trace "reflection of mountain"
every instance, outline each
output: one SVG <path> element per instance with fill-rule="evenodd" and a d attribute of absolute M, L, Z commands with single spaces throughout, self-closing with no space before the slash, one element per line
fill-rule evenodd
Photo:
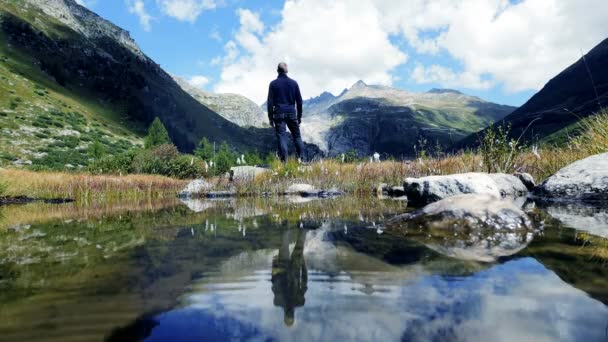
<path fill-rule="evenodd" d="M 326 92 L 315 98 L 305 101 L 302 130 L 306 141 L 316 144 L 331 155 L 339 154 L 353 149 L 362 155 L 369 155 L 375 151 L 395 155 L 413 156 L 414 152 L 414 145 L 418 144 L 420 139 L 427 139 L 428 148 L 438 143 L 443 146 L 449 145 L 469 134 L 484 128 L 493 122 L 502 118 L 514 110 L 514 107 L 497 105 L 453 90 L 435 89 L 425 93 L 415 93 L 389 87 L 368 85 L 360 81 L 338 96 Z"/>
<path fill-rule="evenodd" d="M 160 324 L 151 333 L 151 339 L 160 338 L 170 333 L 175 337 L 196 336 L 215 336 L 221 339 L 292 340 L 347 340 L 351 341 L 390 340 L 491 340 L 502 341 L 525 340 L 599 340 L 603 338 L 608 308 L 568 285 L 532 258 L 522 258 L 464 277 L 446 277 L 418 271 L 416 276 L 405 281 L 399 277 L 401 267 L 392 267 L 394 271 L 354 271 L 332 275 L 309 268 L 306 303 L 295 312 L 295 324 L 287 329 L 284 324 L 284 313 L 273 305 L 269 270 L 252 269 L 238 279 L 231 278 L 230 282 L 216 283 L 212 275 L 197 285 L 199 290 L 185 296 L 185 306 L 154 317 Z M 407 266 L 413 270 L 420 266 Z M 366 280 L 359 284 L 357 278 Z"/>

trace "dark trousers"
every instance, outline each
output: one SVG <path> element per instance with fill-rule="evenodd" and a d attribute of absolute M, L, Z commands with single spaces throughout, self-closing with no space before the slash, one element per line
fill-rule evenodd
<path fill-rule="evenodd" d="M 297 156 L 303 160 L 304 147 L 296 114 L 294 112 L 289 114 L 281 114 L 275 115 L 274 121 L 275 131 L 277 137 L 279 154 L 281 161 L 286 161 L 288 154 L 288 135 L 286 129 L 287 127 L 291 134 L 296 150 Z"/>

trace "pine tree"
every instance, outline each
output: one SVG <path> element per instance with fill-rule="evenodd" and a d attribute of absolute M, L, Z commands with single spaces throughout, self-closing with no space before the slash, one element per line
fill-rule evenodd
<path fill-rule="evenodd" d="M 213 144 L 209 142 L 209 140 L 205 137 L 203 137 L 199 144 L 198 148 L 194 151 L 195 155 L 206 161 L 212 161 L 214 156 L 214 148 Z"/>
<path fill-rule="evenodd" d="M 172 144 L 171 140 L 165 127 L 158 117 L 156 117 L 150 126 L 148 130 L 148 134 L 144 140 L 144 144 L 145 148 L 149 148 L 160 145 L 165 144 Z"/>
<path fill-rule="evenodd" d="M 229 145 L 225 142 L 223 142 L 220 147 L 215 159 L 215 171 L 217 175 L 221 175 L 229 171 L 230 167 L 234 166 L 237 157 L 235 153 L 231 149 Z"/>

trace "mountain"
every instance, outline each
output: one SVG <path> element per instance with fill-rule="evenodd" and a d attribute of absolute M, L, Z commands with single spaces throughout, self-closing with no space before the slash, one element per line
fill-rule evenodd
<path fill-rule="evenodd" d="M 446 89 L 434 89 L 425 93 L 416 93 L 385 86 L 368 85 L 361 80 L 337 96 L 327 93 L 305 101 L 302 129 L 304 139 L 317 145 L 329 155 L 338 155 L 354 149 L 361 155 L 369 155 L 375 152 L 396 156 L 411 157 L 415 155 L 415 145 L 420 145 L 419 141 L 426 140 L 427 148 L 437 144 L 446 147 L 474 132 L 478 131 L 511 113 L 516 108 L 483 101 L 477 97 L 465 95 L 457 91 Z"/>
<path fill-rule="evenodd" d="M 181 88 L 202 104 L 208 107 L 226 119 L 242 127 L 268 127 L 267 116 L 257 104 L 249 99 L 241 95 L 228 93 L 222 94 L 206 92 L 198 88 L 191 85 L 187 80 L 174 76 L 174 80 L 179 84 Z"/>
<path fill-rule="evenodd" d="M 577 129 L 577 123 L 580 119 L 596 113 L 601 109 L 608 107 L 608 39 L 606 39 L 573 64 L 549 81 L 544 87 L 522 106 L 496 124 L 507 124 L 512 126 L 511 136 L 516 139 L 522 136 L 523 141 L 532 142 L 541 140 L 561 143 L 567 140 L 567 135 Z M 457 148 L 476 146 L 478 139 L 478 135 L 474 134 L 456 145 Z"/>
<path fill-rule="evenodd" d="M 127 32 L 100 17 L 72 0 L 0 0 L 0 72 L 2 92 L 0 96 L 0 121 L 3 133 L 0 142 L 0 150 L 5 161 L 17 158 L 32 160 L 35 165 L 40 158 L 78 159 L 75 163 L 86 164 L 86 148 L 92 141 L 99 140 L 110 152 L 118 152 L 117 146 L 123 150 L 140 143 L 142 134 L 153 119 L 158 116 L 166 126 L 173 141 L 183 151 L 191 151 L 204 135 L 213 141 L 225 141 L 242 150 L 257 149 L 263 153 L 274 147 L 274 137 L 271 129 L 242 128 L 224 118 L 186 93 L 161 67 L 142 52 Z"/>

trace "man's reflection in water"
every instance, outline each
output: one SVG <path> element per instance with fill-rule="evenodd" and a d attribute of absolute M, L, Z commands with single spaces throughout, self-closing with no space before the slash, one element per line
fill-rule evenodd
<path fill-rule="evenodd" d="M 278 256 L 273 259 L 272 268 L 272 290 L 274 294 L 274 305 L 284 308 L 284 321 L 287 326 L 292 326 L 294 322 L 294 312 L 296 307 L 304 306 L 305 300 L 305 294 L 307 290 L 307 271 L 303 254 L 306 235 L 306 230 L 298 229 L 284 231 L 282 238 L 282 244 L 279 250 Z M 295 236 L 295 245 L 291 254 L 289 252 L 289 245 Z"/>

